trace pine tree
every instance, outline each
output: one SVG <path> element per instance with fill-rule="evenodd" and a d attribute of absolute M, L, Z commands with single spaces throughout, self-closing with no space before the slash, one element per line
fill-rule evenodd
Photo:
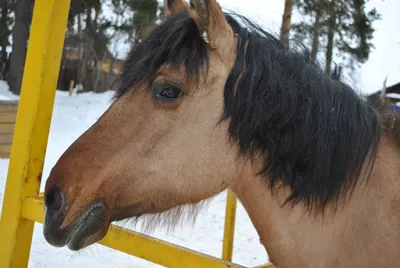
<path fill-rule="evenodd" d="M 75 48 L 78 52 L 80 61 L 78 67 L 76 80 L 78 84 L 83 86 L 85 90 L 96 90 L 97 70 L 96 66 L 99 62 L 103 61 L 106 56 L 110 54 L 108 50 L 109 37 L 106 34 L 107 29 L 111 26 L 109 21 L 100 18 L 102 13 L 103 2 L 99 0 L 72 0 L 71 3 L 68 21 L 68 29 L 65 42 L 68 47 Z M 73 30 L 76 25 L 77 31 Z"/>
<path fill-rule="evenodd" d="M 296 39 L 305 40 L 306 45 L 311 46 L 311 58 L 315 60 L 321 47 L 325 47 L 325 69 L 326 73 L 331 73 L 331 69 L 334 51 L 337 51 L 342 58 L 347 61 L 347 67 L 353 69 L 360 63 L 366 62 L 373 47 L 372 41 L 374 29 L 371 24 L 376 20 L 381 18 L 375 8 L 367 12 L 365 5 L 370 0 L 337 0 L 333 1 L 327 0 L 295 0 L 295 6 L 303 16 L 301 22 L 293 24 L 293 29 L 295 33 Z M 311 41 L 311 45 L 306 43 Z"/>
<path fill-rule="evenodd" d="M 121 6 L 133 13 L 131 17 L 125 17 L 122 23 L 120 23 L 116 29 L 117 30 L 128 34 L 128 40 L 135 44 L 141 41 L 147 30 L 156 22 L 160 15 L 160 3 L 156 0 L 113 0 L 114 9 L 119 10 Z"/>
<path fill-rule="evenodd" d="M 134 13 L 133 19 L 134 31 L 134 42 L 136 43 L 140 42 L 144 35 L 147 29 L 154 24 L 157 19 L 158 5 L 158 0 L 127 0 L 127 4 L 131 9 Z"/>
<path fill-rule="evenodd" d="M 11 28 L 13 21 L 12 13 L 14 9 L 15 0 L 1 0 L 0 3 L 0 45 L 1 49 L 0 60 L 0 79 L 4 79 L 6 75 L 8 62 L 9 57 L 7 52 L 7 48 L 10 44 L 9 39 L 12 33 Z"/>
<path fill-rule="evenodd" d="M 25 61 L 27 50 L 27 44 L 28 42 L 33 11 L 33 0 L 17 0 L 15 8 L 15 23 L 12 32 L 12 52 L 10 58 L 10 68 L 8 76 L 7 81 L 11 91 L 15 94 L 20 94 L 24 69 Z"/>

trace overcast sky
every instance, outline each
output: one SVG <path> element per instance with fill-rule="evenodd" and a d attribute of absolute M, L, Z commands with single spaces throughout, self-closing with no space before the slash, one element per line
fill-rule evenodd
<path fill-rule="evenodd" d="M 382 87 L 384 79 L 388 76 L 387 86 L 400 82 L 400 0 L 371 0 L 367 6 L 369 11 L 372 7 L 376 7 L 378 11 L 382 16 L 382 20 L 374 22 L 373 26 L 376 30 L 374 34 L 373 43 L 376 47 L 371 54 L 369 60 L 358 70 L 358 74 L 352 79 L 346 76 L 350 80 L 351 84 L 356 86 L 356 89 L 365 93 L 370 93 L 378 90 Z M 264 27 L 270 32 L 279 33 L 284 6 L 284 0 L 218 0 L 223 9 L 234 11 L 247 16 Z M 295 12 L 293 15 L 293 22 L 299 17 Z M 126 50 L 121 46 L 120 50 Z"/>

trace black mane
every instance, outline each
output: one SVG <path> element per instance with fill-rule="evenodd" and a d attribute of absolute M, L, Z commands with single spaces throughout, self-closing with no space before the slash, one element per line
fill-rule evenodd
<path fill-rule="evenodd" d="M 292 193 L 286 202 L 293 203 L 303 202 L 308 206 L 323 208 L 331 201 L 336 202 L 341 194 L 345 193 L 359 181 L 363 166 L 367 159 L 371 168 L 377 152 L 382 129 L 382 123 L 376 110 L 335 75 L 327 76 L 319 66 L 310 60 L 308 54 L 286 49 L 276 38 L 241 16 L 235 15 L 241 19 L 242 24 L 230 14 L 226 14 L 226 18 L 239 37 L 237 59 L 226 83 L 224 92 L 225 104 L 222 120 L 230 120 L 229 133 L 231 140 L 238 143 L 240 155 L 253 158 L 266 152 L 268 157 L 260 173 L 268 179 L 271 190 L 281 182 L 290 187 Z M 195 24 L 187 11 L 183 13 L 167 17 L 165 21 L 153 29 L 145 40 L 134 48 L 128 56 L 120 78 L 121 82 L 116 97 L 143 81 L 151 81 L 159 68 L 165 64 L 175 66 L 185 63 L 187 76 L 194 77 L 200 75 L 201 70 L 207 70 L 209 63 L 207 45 L 199 35 Z"/>

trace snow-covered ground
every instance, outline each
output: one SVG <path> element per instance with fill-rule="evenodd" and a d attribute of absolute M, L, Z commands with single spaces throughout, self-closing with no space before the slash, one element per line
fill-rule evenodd
<path fill-rule="evenodd" d="M 43 179 L 46 179 L 51 168 L 67 147 L 92 124 L 96 121 L 99 116 L 109 107 L 112 91 L 101 94 L 88 93 L 76 95 L 70 97 L 67 92 L 58 91 L 56 95 L 45 165 Z M 41 224 L 35 224 L 35 228 L 29 265 L 30 268 L 55 267 L 60 268 L 83 267 L 87 268 L 94 267 L 132 267 L 143 268 L 159 266 L 129 255 L 113 250 L 98 244 L 92 246 L 78 253 L 72 252 L 65 248 L 55 248 L 47 244 L 43 237 Z M 178 228 L 173 232 L 168 233 L 164 230 L 156 229 L 151 235 L 164 240 L 218 257 L 221 257 L 226 195 L 224 192 L 213 199 L 208 206 L 203 209 L 194 226 L 189 222 L 180 229 Z M 265 263 L 269 260 L 265 251 L 259 242 L 259 238 L 246 213 L 242 206 L 238 204 L 233 261 L 239 264 L 247 266 L 253 266 Z M 0 211 L 2 206 L 4 189 L 9 161 L 8 159 L 0 159 Z M 7 99 L 19 99 L 9 92 L 6 84 L 0 80 L 0 98 Z M 43 191 L 45 181 L 43 181 L 41 187 Z"/>

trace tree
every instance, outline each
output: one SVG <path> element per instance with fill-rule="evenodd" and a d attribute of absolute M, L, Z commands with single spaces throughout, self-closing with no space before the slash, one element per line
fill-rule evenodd
<path fill-rule="evenodd" d="M 152 26 L 156 21 L 159 17 L 160 6 L 158 0 L 113 0 L 115 6 L 122 6 L 128 9 L 133 13 L 132 17 L 126 20 L 121 24 L 120 24 L 118 29 L 128 34 L 128 39 L 133 41 L 134 45 L 140 42 L 145 34 L 146 30 Z"/>
<path fill-rule="evenodd" d="M 375 8 L 367 12 L 365 10 L 365 4 L 370 0 L 353 0 L 348 8 L 352 9 L 353 11 L 351 15 L 352 22 L 339 21 L 342 30 L 338 32 L 339 38 L 336 44 L 340 50 L 352 56 L 357 62 L 363 63 L 368 60 L 370 52 L 374 47 L 371 41 L 373 38 L 374 29 L 371 24 L 376 20 L 382 19 L 380 15 Z"/>
<path fill-rule="evenodd" d="M 8 62 L 8 58 L 7 47 L 10 45 L 9 38 L 11 34 L 11 26 L 13 23 L 13 19 L 11 15 L 14 5 L 14 0 L 1 0 L 0 3 L 0 45 L 1 49 L 0 62 L 0 79 L 4 79 L 6 75 L 6 67 Z"/>
<path fill-rule="evenodd" d="M 291 25 L 291 19 L 293 4 L 293 0 L 285 0 L 284 13 L 282 19 L 281 31 L 280 36 L 280 41 L 285 45 L 288 47 L 289 45 L 289 36 Z"/>
<path fill-rule="evenodd" d="M 132 44 L 140 42 L 146 32 L 159 18 L 161 6 L 157 0 L 71 0 L 69 15 L 60 74 L 63 87 L 72 80 L 83 86 L 85 90 L 97 90 L 104 80 L 100 81 L 99 76 L 103 74 L 105 63 L 109 63 L 111 58 L 110 70 L 113 70 L 112 63 L 118 53 L 113 54 L 110 49 L 111 39 L 114 43 L 118 39 L 123 39 Z M 9 73 L 7 80 L 11 91 L 16 94 L 20 93 L 24 68 L 34 0 L 0 0 L 0 78 L 5 65 L 9 66 Z M 13 50 L 8 58 L 7 48 L 11 44 Z M 111 8 L 113 14 L 109 17 L 109 8 L 105 9 L 106 5 Z M 12 36 L 12 45 L 10 41 L 10 36 Z"/>
<path fill-rule="evenodd" d="M 310 56 L 313 60 L 317 60 L 316 59 L 320 44 L 321 29 L 324 27 L 324 24 L 327 20 L 327 16 L 325 13 L 326 8 L 323 1 L 305 0 L 295 0 L 294 4 L 303 16 L 303 20 L 299 23 L 294 23 L 292 26 L 294 32 L 298 39 L 307 41 L 311 39 L 311 52 Z"/>
<path fill-rule="evenodd" d="M 368 58 L 373 45 L 371 42 L 374 30 L 371 24 L 376 20 L 381 18 L 375 8 L 367 12 L 365 6 L 369 0 L 338 0 L 334 1 L 324 0 L 295 0 L 295 6 L 303 16 L 302 21 L 293 25 L 293 28 L 297 37 L 303 40 L 311 40 L 311 58 L 315 60 L 323 41 L 325 42 L 325 70 L 330 75 L 334 50 L 345 60 L 347 60 L 348 67 L 354 69 L 357 64 L 365 62 Z"/>
<path fill-rule="evenodd" d="M 69 65 L 70 71 L 76 73 L 75 80 L 79 85 L 83 85 L 85 90 L 93 90 L 97 88 L 98 80 L 97 65 L 104 60 L 105 57 L 110 54 L 107 47 L 110 38 L 105 34 L 107 30 L 111 25 L 109 21 L 101 17 L 102 13 L 102 7 L 105 1 L 95 0 L 72 0 L 68 20 L 68 28 L 65 41 L 65 49 L 76 52 L 79 57 L 79 63 L 73 67 Z M 64 63 L 69 61 L 64 59 Z M 75 30 L 75 26 L 77 26 L 77 31 Z"/>
<path fill-rule="evenodd" d="M 15 18 L 15 22 L 12 33 L 12 52 L 10 58 L 10 68 L 8 77 L 7 81 L 11 91 L 15 94 L 20 94 L 23 75 L 28 42 L 32 17 L 33 7 L 33 0 L 18 0 L 16 3 Z"/>

